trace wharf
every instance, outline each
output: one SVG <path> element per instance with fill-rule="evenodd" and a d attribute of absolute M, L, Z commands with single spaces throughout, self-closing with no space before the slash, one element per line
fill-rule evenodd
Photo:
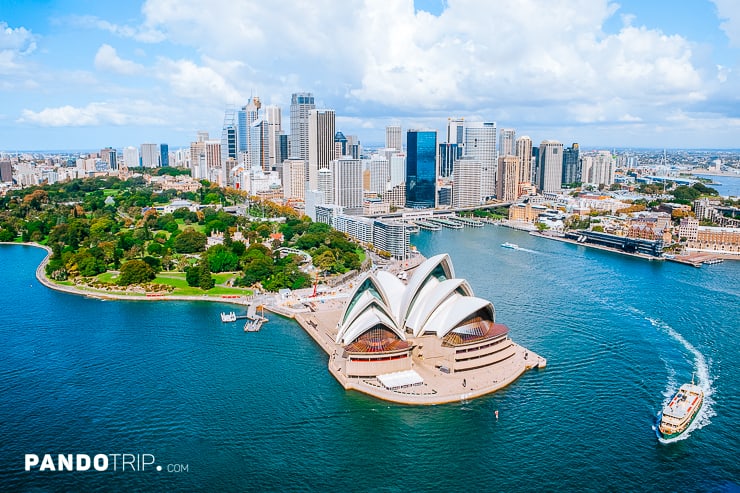
<path fill-rule="evenodd" d="M 641 253 L 631 252 L 627 252 L 623 250 L 606 246 L 593 243 L 581 242 L 562 236 L 542 233 L 535 231 L 529 231 L 530 235 L 553 240 L 569 243 L 576 245 L 602 250 L 643 259 L 653 261 L 660 261 L 667 260 L 663 257 L 658 257 Z"/>

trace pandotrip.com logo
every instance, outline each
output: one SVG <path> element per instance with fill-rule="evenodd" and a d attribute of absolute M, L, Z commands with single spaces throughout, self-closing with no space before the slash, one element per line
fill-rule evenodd
<path fill-rule="evenodd" d="M 146 472 L 150 471 L 176 473 L 189 472 L 189 465 L 179 463 L 171 464 L 157 464 L 155 456 L 147 453 L 141 454 L 116 453 L 114 454 L 25 454 L 25 471 L 48 472 L 82 471 L 115 472 Z"/>

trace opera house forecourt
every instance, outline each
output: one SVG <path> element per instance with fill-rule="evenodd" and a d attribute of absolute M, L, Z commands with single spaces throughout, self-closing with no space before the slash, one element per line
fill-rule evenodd
<path fill-rule="evenodd" d="M 331 316 L 329 312 L 315 313 L 300 320 L 306 329 L 330 354 L 329 370 L 346 389 L 354 389 L 385 400 L 409 404 L 438 404 L 469 399 L 495 391 L 511 383 L 528 369 L 545 367 L 546 360 L 512 341 L 507 326 L 496 322 L 494 306 L 491 302 L 474 296 L 473 290 L 466 280 L 456 278 L 450 257 L 445 253 L 428 259 L 417 266 L 407 284 L 392 273 L 382 270 L 368 273 L 359 279 L 344 307 Z M 335 327 L 321 334 L 322 328 L 336 321 Z"/>

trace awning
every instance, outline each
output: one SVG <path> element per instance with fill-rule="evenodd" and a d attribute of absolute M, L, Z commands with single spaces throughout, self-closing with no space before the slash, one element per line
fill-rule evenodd
<path fill-rule="evenodd" d="M 402 371 L 379 375 L 377 377 L 381 384 L 387 389 L 391 390 L 411 386 L 420 385 L 424 383 L 423 378 L 414 370 L 405 370 L 407 371 Z"/>

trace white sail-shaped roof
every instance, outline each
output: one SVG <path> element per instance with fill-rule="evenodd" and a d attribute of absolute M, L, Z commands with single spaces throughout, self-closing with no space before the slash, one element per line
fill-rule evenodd
<path fill-rule="evenodd" d="M 436 333 L 438 337 L 443 337 L 457 326 L 461 322 L 472 315 L 479 310 L 490 306 L 490 312 L 493 317 L 494 311 L 492 303 L 481 298 L 462 296 L 456 293 L 445 300 L 430 316 L 425 326 L 429 328 L 424 330 L 427 332 L 431 329 Z"/>
<path fill-rule="evenodd" d="M 481 310 L 487 310 L 491 321 L 495 321 L 495 311 L 491 302 L 473 296 L 473 290 L 464 279 L 455 279 L 450 258 L 446 253 L 432 257 L 419 265 L 407 285 L 389 272 L 380 271 L 375 274 L 369 273 L 359 282 L 346 306 L 339 323 L 335 342 L 348 346 L 367 331 L 378 325 L 389 328 L 400 340 L 406 340 L 406 328 L 410 329 L 415 336 L 427 333 L 433 333 L 442 338 L 463 321 Z"/>
<path fill-rule="evenodd" d="M 394 332 L 401 340 L 405 340 L 405 335 L 400 333 L 393 320 L 387 316 L 385 312 L 374 305 L 372 305 L 367 309 L 340 333 L 337 338 L 336 342 L 345 345 L 352 343 L 363 334 L 375 326 L 381 324 Z"/>
<path fill-rule="evenodd" d="M 448 298 L 459 290 L 468 295 L 472 294 L 472 290 L 465 279 L 449 279 L 436 285 L 429 287 L 429 292 L 425 295 L 419 297 L 416 301 L 413 308 L 406 319 L 406 327 L 411 328 L 414 333 L 418 334 L 417 329 L 423 327 L 434 310 Z M 430 282 L 425 286 L 431 286 Z"/>

